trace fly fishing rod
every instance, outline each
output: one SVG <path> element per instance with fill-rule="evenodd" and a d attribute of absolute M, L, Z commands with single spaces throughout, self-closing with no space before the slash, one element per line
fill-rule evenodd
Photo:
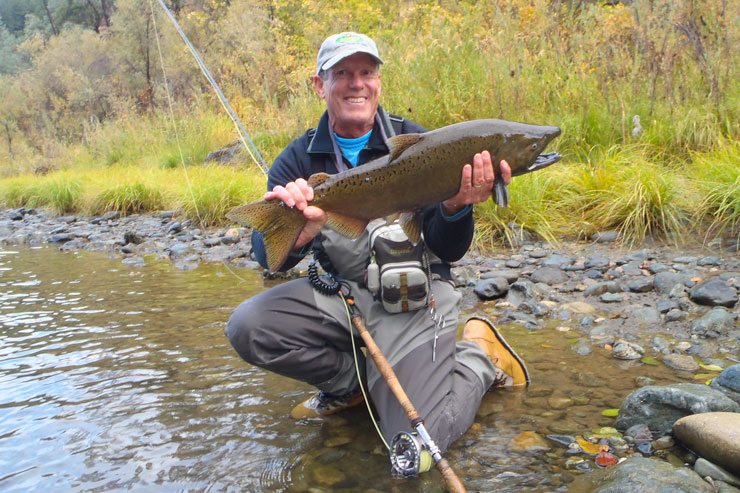
<path fill-rule="evenodd" d="M 405 392 L 390 364 L 374 341 L 366 327 L 362 318 L 351 297 L 346 297 L 345 301 L 350 309 L 352 325 L 357 329 L 365 344 L 368 352 L 372 358 L 385 381 L 405 412 L 412 425 L 427 447 L 429 452 L 436 462 L 436 466 L 442 475 L 449 490 L 454 493 L 465 493 L 466 491 L 461 481 L 447 461 L 443 458 L 439 449 L 425 428 L 424 423 Z"/>

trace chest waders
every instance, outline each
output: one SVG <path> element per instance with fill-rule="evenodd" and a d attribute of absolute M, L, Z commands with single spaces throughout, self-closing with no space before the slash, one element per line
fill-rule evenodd
<path fill-rule="evenodd" d="M 309 264 L 309 280 L 314 288 L 321 293 L 328 296 L 339 294 L 346 305 L 352 324 L 361 336 L 370 355 L 383 378 L 405 412 L 416 433 L 400 432 L 394 436 L 389 448 L 390 458 L 394 475 L 401 477 L 414 476 L 431 468 L 431 459 L 434 459 L 437 468 L 442 475 L 449 490 L 455 493 L 462 493 L 466 491 L 462 483 L 425 428 L 423 419 L 419 415 L 401 385 L 393 369 L 368 331 L 350 293 L 346 295 L 342 292 L 342 284 L 332 276 L 328 276 L 328 280 L 319 275 L 315 260 Z"/>

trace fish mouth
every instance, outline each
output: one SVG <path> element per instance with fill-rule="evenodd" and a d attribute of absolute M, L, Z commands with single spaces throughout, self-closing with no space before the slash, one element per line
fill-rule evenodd
<path fill-rule="evenodd" d="M 538 155 L 534 162 L 532 166 L 533 169 L 539 169 L 553 164 L 561 159 L 562 155 L 556 152 L 551 152 Z"/>

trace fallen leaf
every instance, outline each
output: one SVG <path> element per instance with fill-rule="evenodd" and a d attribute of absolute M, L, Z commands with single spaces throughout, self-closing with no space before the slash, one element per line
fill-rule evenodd
<path fill-rule="evenodd" d="M 595 459 L 596 464 L 601 467 L 609 467 L 615 465 L 619 463 L 619 459 L 615 456 L 607 451 L 599 453 Z"/>
<path fill-rule="evenodd" d="M 642 363 L 650 365 L 657 366 L 659 365 L 659 363 L 655 358 L 651 357 L 645 357 L 640 360 Z"/>
<path fill-rule="evenodd" d="M 619 413 L 619 409 L 606 409 L 602 411 L 602 414 L 603 416 L 614 417 L 618 416 Z"/>
<path fill-rule="evenodd" d="M 563 326 L 560 326 L 556 327 L 556 330 L 562 332 L 566 332 L 572 330 L 568 327 Z"/>
<path fill-rule="evenodd" d="M 598 444 L 589 441 L 580 436 L 577 437 L 577 442 L 583 451 L 589 454 L 596 455 L 602 452 L 602 446 Z"/>
<path fill-rule="evenodd" d="M 717 365 L 709 364 L 703 364 L 699 363 L 699 366 L 704 369 L 708 371 L 721 372 L 723 371 L 723 368 Z"/>
<path fill-rule="evenodd" d="M 542 342 L 541 347 L 546 348 L 550 348 L 554 347 L 554 345 L 545 343 L 543 343 Z"/>
<path fill-rule="evenodd" d="M 605 349 L 610 351 L 614 349 L 613 348 L 612 345 L 608 344 L 605 344 Z"/>

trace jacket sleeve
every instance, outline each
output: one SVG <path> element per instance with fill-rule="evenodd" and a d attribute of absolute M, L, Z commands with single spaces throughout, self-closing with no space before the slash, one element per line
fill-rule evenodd
<path fill-rule="evenodd" d="M 310 175 L 310 163 L 305 151 L 307 147 L 308 138 L 306 134 L 292 143 L 278 155 L 270 169 L 268 175 L 267 190 L 271 190 L 278 185 L 284 185 L 299 178 L 307 179 Z M 263 234 L 256 230 L 252 230 L 251 241 L 254 255 L 257 261 L 263 268 L 267 269 L 267 260 Z M 297 265 L 311 248 L 311 242 L 297 252 L 290 252 L 284 264 L 277 270 L 285 271 Z"/>

